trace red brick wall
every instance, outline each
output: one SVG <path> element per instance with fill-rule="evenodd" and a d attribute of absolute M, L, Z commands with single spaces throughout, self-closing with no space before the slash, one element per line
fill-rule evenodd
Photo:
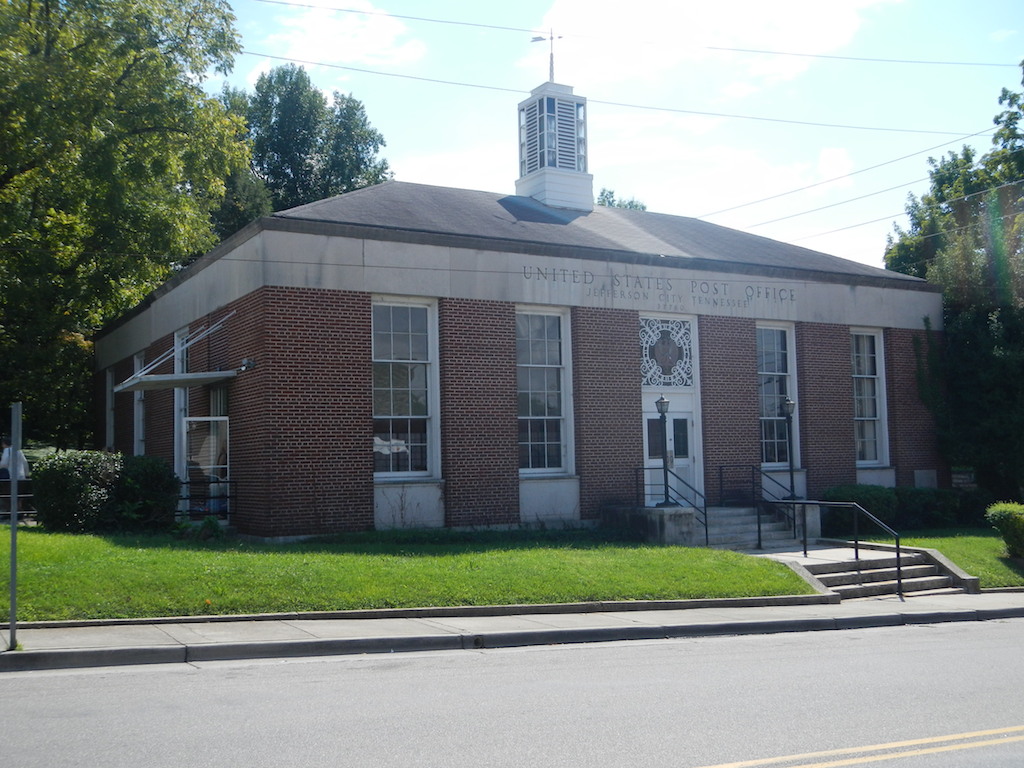
<path fill-rule="evenodd" d="M 514 524 L 519 523 L 515 305 L 510 303 L 445 299 L 439 303 L 439 323 L 442 467 L 445 484 L 445 517 L 447 526 Z"/>
<path fill-rule="evenodd" d="M 700 382 L 705 478 L 705 494 L 710 504 L 717 504 L 720 498 L 719 467 L 733 467 L 726 472 L 726 485 L 750 477 L 751 467 L 760 467 L 761 462 L 758 400 L 757 393 L 756 324 L 751 319 L 699 316 L 698 320 L 700 359 Z"/>
<path fill-rule="evenodd" d="M 226 367 L 239 367 L 243 358 L 248 358 L 256 363 L 254 369 L 239 373 L 228 385 L 229 445 L 229 475 L 234 483 L 235 500 L 232 504 L 232 522 L 244 533 L 258 535 L 289 535 L 283 531 L 287 523 L 277 519 L 279 499 L 275 473 L 269 470 L 279 461 L 274 450 L 274 422 L 267 417 L 273 406 L 269 388 L 272 377 L 280 376 L 279 363 L 271 354 L 267 329 L 271 322 L 267 315 L 269 302 L 275 294 L 264 288 L 242 297 L 224 310 L 236 312 L 210 340 L 214 360 Z"/>
<path fill-rule="evenodd" d="M 371 334 L 369 294 L 265 287 L 190 325 L 194 329 L 214 323 L 234 309 L 224 326 L 189 349 L 189 371 L 235 369 L 244 357 L 256 361 L 255 369 L 238 374 L 227 386 L 230 423 L 230 471 L 236 494 L 231 517 L 240 531 L 259 536 L 272 537 L 366 529 L 373 527 Z M 146 392 L 146 453 L 173 461 L 173 389 Z M 117 396 L 116 428 L 120 451 L 131 452 L 132 397 L 128 393 Z M 189 389 L 190 416 L 209 414 L 209 389 L 202 386 Z M 172 346 L 169 335 L 147 349 L 147 361 Z M 118 364 L 118 373 L 131 370 L 131 359 Z M 171 361 L 152 372 L 171 373 Z"/>
<path fill-rule="evenodd" d="M 795 328 L 797 375 L 797 388 L 798 426 L 800 431 L 798 467 L 806 469 L 807 497 L 813 499 L 820 498 L 825 490 L 838 485 L 856 483 L 856 450 L 853 423 L 853 396 L 850 328 L 844 325 L 808 323 L 798 323 Z"/>
<path fill-rule="evenodd" d="M 164 458 L 173 468 L 174 455 L 173 422 L 173 389 L 168 389 L 146 391 L 144 411 L 145 427 L 145 455 Z M 146 350 L 145 359 L 146 364 L 156 359 L 163 353 L 173 347 L 173 334 L 164 337 L 153 344 Z M 174 372 L 173 358 L 169 358 L 164 363 L 148 372 L 154 374 L 169 374 Z M 124 450 L 129 453 L 133 450 L 130 442 Z M 129 404 L 129 418 L 131 421 L 133 412 Z M 124 395 L 130 400 L 131 395 Z"/>
<path fill-rule="evenodd" d="M 596 519 L 603 505 L 633 503 L 636 469 L 643 466 L 642 406 L 640 376 L 639 316 L 635 311 L 577 308 L 571 310 L 573 354 L 573 391 L 575 418 L 576 471 L 580 481 L 581 518 Z"/>
<path fill-rule="evenodd" d="M 105 419 L 97 438 L 97 448 L 110 448 L 129 455 L 133 453 L 134 439 L 134 393 L 119 393 L 114 395 L 114 437 L 111 445 L 107 445 L 106 426 Z M 131 357 L 113 366 L 113 382 L 115 386 L 128 378 L 134 371 L 134 365 Z M 105 388 L 107 382 L 104 374 L 100 378 Z M 103 401 L 105 405 L 106 399 L 104 394 Z"/>
<path fill-rule="evenodd" d="M 232 421 L 233 462 L 250 474 L 238 473 L 238 493 L 243 499 L 239 524 L 258 536 L 282 536 L 373 528 L 371 311 L 369 294 L 309 289 L 266 288 L 242 301 L 258 301 L 262 309 L 263 324 L 253 323 L 251 311 L 239 311 L 235 332 L 249 339 L 249 348 L 239 347 L 235 356 L 253 358 L 257 368 L 239 375 L 229 392 Z"/>
<path fill-rule="evenodd" d="M 886 329 L 884 335 L 890 456 L 891 462 L 896 468 L 896 485 L 912 486 L 914 482 L 914 470 L 937 470 L 940 485 L 947 485 L 949 481 L 949 470 L 940 454 L 932 414 L 920 399 L 917 378 L 917 360 L 915 340 L 923 355 L 927 348 L 926 332 L 903 329 Z"/>

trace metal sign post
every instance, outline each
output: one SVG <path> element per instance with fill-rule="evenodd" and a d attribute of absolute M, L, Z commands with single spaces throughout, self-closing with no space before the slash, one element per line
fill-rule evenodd
<path fill-rule="evenodd" d="M 11 533 L 10 556 L 10 597 L 8 650 L 13 650 L 17 647 L 16 632 L 16 617 L 17 603 L 16 594 L 18 510 L 19 506 L 18 475 L 19 464 L 18 460 L 21 450 L 21 435 L 22 403 L 18 402 L 11 405 L 11 438 L 9 467 L 10 485 L 10 525 Z"/>

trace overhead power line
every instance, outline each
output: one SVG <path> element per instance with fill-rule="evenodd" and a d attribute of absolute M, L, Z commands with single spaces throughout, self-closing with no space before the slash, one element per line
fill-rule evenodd
<path fill-rule="evenodd" d="M 966 140 L 992 132 L 993 128 L 987 128 L 968 135 L 961 136 L 957 139 L 937 145 L 854 171 L 797 188 L 755 200 L 742 203 L 695 217 L 703 219 L 766 202 L 828 184 L 889 165 Z"/>
<path fill-rule="evenodd" d="M 932 60 L 892 59 L 886 58 L 845 56 L 824 54 L 713 46 L 691 46 L 701 50 L 773 56 L 802 57 L 866 63 L 875 63 L 909 65 L 1017 68 L 1019 63 L 971 62 Z M 441 19 L 358 9 L 331 7 L 313 3 L 296 2 L 292 0 L 254 0 L 267 4 L 314 9 L 342 13 L 388 17 L 402 20 L 531 34 L 535 34 L 542 30 L 446 19 Z M 567 33 L 560 36 L 582 39 L 598 39 L 591 36 Z"/>
<path fill-rule="evenodd" d="M 750 229 L 794 218 L 847 204 L 880 194 L 882 194 L 925 181 L 927 181 L 932 177 L 926 177 L 894 186 L 886 189 L 880 190 L 817 208 L 792 214 L 756 224 L 749 225 L 745 228 Z M 982 194 L 1016 184 L 1021 183 L 1018 181 L 1013 181 L 996 187 L 949 200 L 943 202 L 954 202 L 969 199 L 972 195 Z M 879 167 L 889 163 L 883 163 L 875 166 L 850 173 L 840 177 L 836 177 L 825 182 L 820 182 L 815 185 L 811 185 L 794 191 L 801 191 L 810 187 L 843 179 L 861 172 Z M 1008 155 L 1013 155 L 1024 151 L 1023 149 L 1009 151 Z M 772 199 L 783 196 L 789 193 L 783 193 L 772 198 L 764 198 L 767 199 Z M 901 160 L 914 155 L 909 155 L 899 159 Z"/>
<path fill-rule="evenodd" d="M 912 129 L 805 121 L 750 115 L 705 111 L 648 105 L 633 104 L 588 98 L 588 103 L 632 109 L 720 118 L 745 120 L 811 127 L 849 130 L 957 136 L 963 136 L 963 131 L 947 131 L 924 129 Z M 330 63 L 305 60 L 277 55 L 246 49 L 243 54 L 275 60 L 362 73 L 372 75 L 454 86 L 527 95 L 529 91 L 505 87 L 390 72 Z M 261 2 L 269 2 L 277 0 L 257 0 Z"/>
<path fill-rule="evenodd" d="M 906 210 L 900 213 L 823 232 L 794 239 L 795 242 L 816 238 L 896 218 L 907 214 Z M 946 200 L 932 205 L 944 205 L 967 200 L 980 195 L 985 195 L 1004 188 L 1021 185 L 1022 180 L 1015 180 Z M 1019 216 L 1019 212 L 1015 211 L 1000 217 L 1005 220 Z M 941 232 L 934 235 L 924 235 L 922 240 L 943 234 Z M 965 231 L 965 227 L 954 231 Z"/>

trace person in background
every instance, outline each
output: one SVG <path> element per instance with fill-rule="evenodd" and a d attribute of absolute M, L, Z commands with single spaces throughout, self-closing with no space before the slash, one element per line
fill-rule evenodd
<path fill-rule="evenodd" d="M 0 456 L 0 480 L 9 480 L 12 476 L 18 480 L 26 480 L 30 475 L 30 469 L 26 458 L 24 454 L 21 450 L 13 451 L 10 440 L 6 435 L 2 439 L 3 450 Z"/>

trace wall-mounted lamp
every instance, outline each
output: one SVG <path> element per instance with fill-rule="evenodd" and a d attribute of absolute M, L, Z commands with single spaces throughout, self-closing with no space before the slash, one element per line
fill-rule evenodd
<path fill-rule="evenodd" d="M 256 362 L 248 357 L 242 359 L 240 366 L 237 369 L 238 372 L 245 372 L 251 370 L 256 367 Z"/>

